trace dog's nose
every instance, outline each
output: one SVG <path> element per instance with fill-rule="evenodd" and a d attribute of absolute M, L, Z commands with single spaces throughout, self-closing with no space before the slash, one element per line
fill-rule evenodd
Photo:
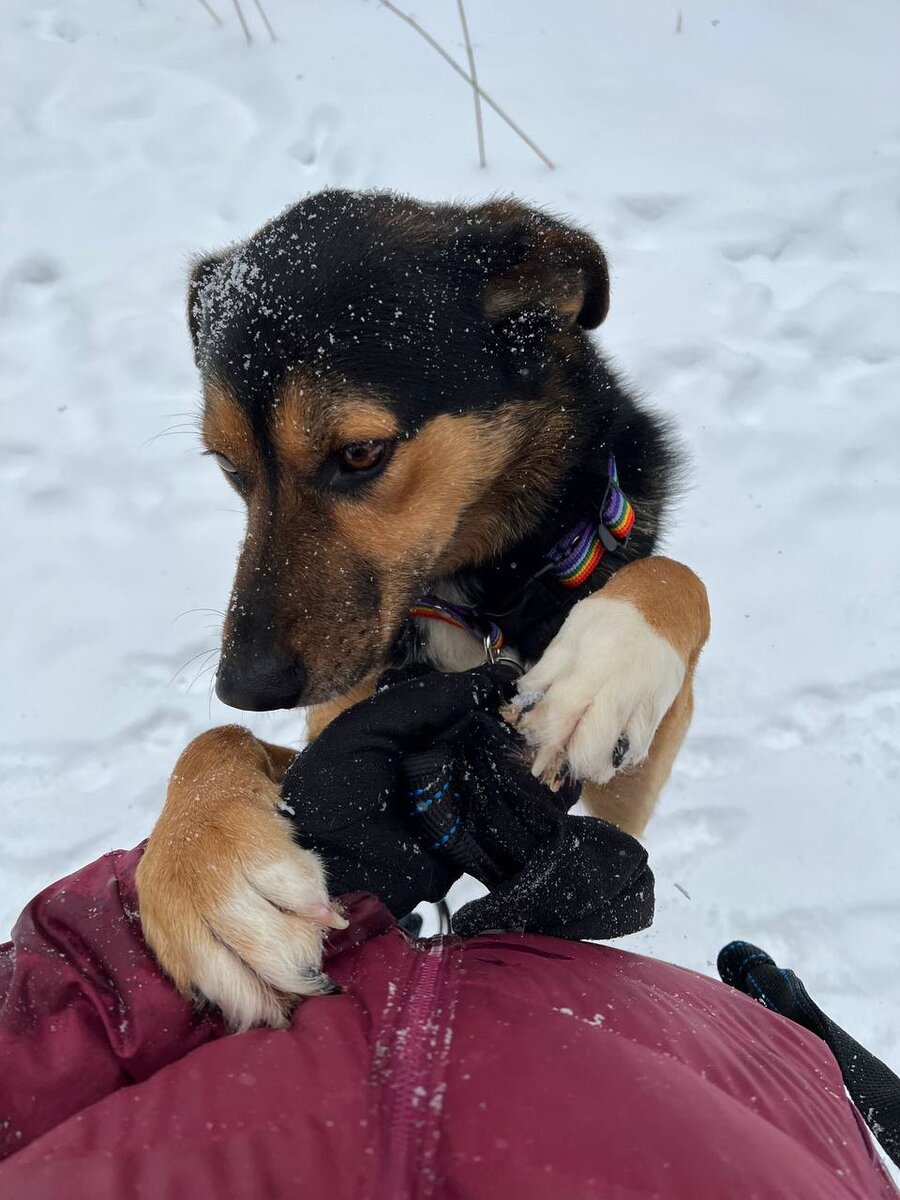
<path fill-rule="evenodd" d="M 302 695 L 306 679 L 306 673 L 301 659 L 291 652 L 271 646 L 262 651 L 252 646 L 226 656 L 217 671 L 216 694 L 226 705 L 247 711 L 264 711 L 296 707 Z"/>

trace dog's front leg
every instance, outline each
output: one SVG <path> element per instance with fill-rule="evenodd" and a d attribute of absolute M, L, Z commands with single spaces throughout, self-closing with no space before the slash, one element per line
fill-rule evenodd
<path fill-rule="evenodd" d="M 241 726 L 225 726 L 200 735 L 181 755 L 170 780 L 165 807 L 152 833 L 137 874 L 140 915 L 147 942 L 181 993 L 218 1005 L 232 1028 L 241 1029 L 257 1024 L 285 1026 L 294 999 L 327 991 L 330 983 L 320 970 L 323 930 L 347 924 L 331 905 L 319 858 L 295 844 L 290 823 L 279 811 L 279 785 L 295 752 L 261 742 Z"/>
<path fill-rule="evenodd" d="M 566 773 L 586 783 L 585 800 L 595 814 L 605 816 L 632 832 L 642 832 L 686 731 L 692 710 L 692 673 L 709 633 L 709 611 L 704 585 L 687 567 L 663 557 L 650 557 L 625 566 L 597 593 L 578 603 L 538 663 L 522 679 L 510 715 L 534 750 L 534 773 L 556 788 Z"/>

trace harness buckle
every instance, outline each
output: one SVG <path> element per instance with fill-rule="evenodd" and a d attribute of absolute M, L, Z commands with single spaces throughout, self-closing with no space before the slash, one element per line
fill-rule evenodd
<path fill-rule="evenodd" d="M 619 540 L 615 536 L 606 526 L 601 523 L 598 528 L 599 539 L 607 552 L 624 552 L 627 548 L 630 537 L 630 531 L 623 540 Z"/>

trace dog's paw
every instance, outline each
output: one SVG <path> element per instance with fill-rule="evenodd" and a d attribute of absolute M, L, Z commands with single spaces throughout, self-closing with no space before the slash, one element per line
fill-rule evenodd
<path fill-rule="evenodd" d="M 145 938 L 165 971 L 183 994 L 218 1006 L 232 1030 L 241 1030 L 261 1024 L 285 1028 L 296 999 L 337 990 L 321 969 L 323 934 L 327 928 L 346 928 L 347 922 L 330 903 L 321 863 L 316 856 L 294 844 L 289 824 L 276 812 L 226 797 L 211 816 L 201 811 L 191 828 L 162 818 L 150 840 L 137 874 L 139 906 Z"/>
<path fill-rule="evenodd" d="M 504 713 L 522 734 L 534 752 L 533 773 L 556 791 L 566 777 L 606 784 L 618 770 L 633 767 L 645 760 L 657 728 L 682 687 L 685 676 L 685 663 L 670 643 L 653 630 L 635 606 L 627 601 L 594 595 L 578 603 L 537 664 L 519 680 L 517 697 Z"/>

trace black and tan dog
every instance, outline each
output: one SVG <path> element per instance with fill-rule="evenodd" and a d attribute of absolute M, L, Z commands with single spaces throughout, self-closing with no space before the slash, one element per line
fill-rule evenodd
<path fill-rule="evenodd" d="M 422 204 L 396 195 L 329 191 L 303 200 L 242 244 L 197 264 L 190 283 L 189 324 L 204 387 L 203 441 L 247 507 L 247 530 L 225 625 L 217 688 L 220 698 L 243 710 L 311 706 L 311 734 L 365 691 L 385 663 L 417 657 L 453 671 L 483 660 L 482 634 L 500 636 L 526 666 L 515 718 L 534 749 L 534 771 L 553 786 L 565 771 L 584 781 L 587 807 L 634 833 L 642 832 L 689 725 L 693 670 L 709 630 L 703 584 L 685 567 L 652 554 L 676 483 L 677 459 L 664 426 L 622 389 L 586 332 L 603 322 L 610 298 L 604 253 L 589 235 L 511 200 L 470 207 Z M 148 940 L 179 987 L 217 1003 L 236 1027 L 285 1020 L 286 998 L 317 992 L 322 929 L 339 924 L 317 858 L 295 845 L 278 805 L 278 784 L 293 752 L 264 744 L 237 726 L 201 735 L 181 756 L 139 874 L 141 912 Z M 626 513 L 617 527 L 603 515 L 610 502 Z"/>

